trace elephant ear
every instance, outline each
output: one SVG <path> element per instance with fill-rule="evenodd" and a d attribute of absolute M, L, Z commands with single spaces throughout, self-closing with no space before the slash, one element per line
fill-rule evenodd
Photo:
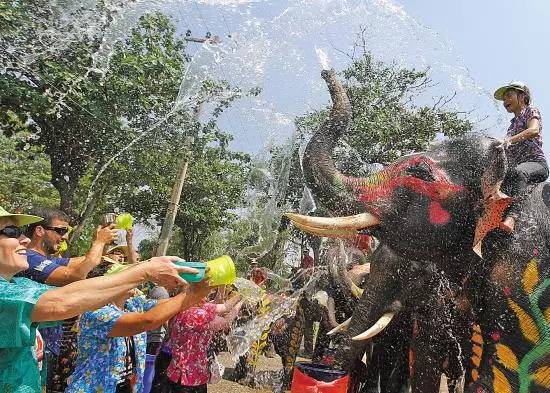
<path fill-rule="evenodd" d="M 509 207 L 513 200 L 512 198 L 502 192 L 500 188 L 504 179 L 507 169 L 506 157 L 504 147 L 500 141 L 494 140 L 489 147 L 488 158 L 488 164 L 482 175 L 481 182 L 481 190 L 483 201 L 483 215 L 478 219 L 475 231 L 473 249 L 481 258 L 481 247 L 482 241 L 489 232 L 499 227 L 502 221 L 505 210 Z"/>

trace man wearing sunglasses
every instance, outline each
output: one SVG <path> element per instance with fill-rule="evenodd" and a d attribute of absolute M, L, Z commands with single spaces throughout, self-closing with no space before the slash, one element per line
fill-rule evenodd
<path fill-rule="evenodd" d="M 78 280 L 85 279 L 89 272 L 101 262 L 101 257 L 105 246 L 111 244 L 116 237 L 117 232 L 114 226 L 98 227 L 96 231 L 96 236 L 89 251 L 85 256 L 68 258 L 53 257 L 58 251 L 62 241 L 69 238 L 69 218 L 61 210 L 50 208 L 36 208 L 30 213 L 36 216 L 43 217 L 44 221 L 29 226 L 27 234 L 31 241 L 28 248 L 27 257 L 29 268 L 22 275 L 35 281 L 55 286 L 62 286 Z"/>

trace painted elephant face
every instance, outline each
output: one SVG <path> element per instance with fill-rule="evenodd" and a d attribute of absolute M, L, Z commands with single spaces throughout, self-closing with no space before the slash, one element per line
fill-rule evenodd
<path fill-rule="evenodd" d="M 324 218 L 289 215 L 292 221 L 305 231 L 328 237 L 350 237 L 360 233 L 369 233 L 383 240 L 397 251 L 414 259 L 420 259 L 471 246 L 473 242 L 477 215 L 486 195 L 490 193 L 492 188 L 497 188 L 504 175 L 506 165 L 503 150 L 492 138 L 468 137 L 442 143 L 426 153 L 407 156 L 381 171 L 366 178 L 352 178 L 343 176 L 339 179 L 359 203 L 350 208 L 335 211 L 338 215 L 357 214 L 338 218 Z"/>
<path fill-rule="evenodd" d="M 304 154 L 303 165 L 306 182 L 320 203 L 339 218 L 306 217 L 293 214 L 288 214 L 291 220 L 306 232 L 327 237 L 354 237 L 361 232 L 370 233 L 385 241 L 401 254 L 416 259 L 435 256 L 473 244 L 478 209 L 488 195 L 496 195 L 506 171 L 506 161 L 503 147 L 494 139 L 475 135 L 442 142 L 427 152 L 405 157 L 377 173 L 365 178 L 356 178 L 344 175 L 337 170 L 332 159 L 332 152 L 340 135 L 345 131 L 350 119 L 351 108 L 344 89 L 332 71 L 321 74 L 327 82 L 333 102 L 333 106 L 329 117 L 311 139 Z"/>

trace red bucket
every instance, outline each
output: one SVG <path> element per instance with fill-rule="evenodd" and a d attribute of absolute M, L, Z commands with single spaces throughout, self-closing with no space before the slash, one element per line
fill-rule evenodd
<path fill-rule="evenodd" d="M 328 366 L 321 364 L 305 362 L 296 362 L 293 374 L 291 389 L 291 393 L 346 393 L 348 385 L 349 378 L 344 371 L 335 370 Z"/>

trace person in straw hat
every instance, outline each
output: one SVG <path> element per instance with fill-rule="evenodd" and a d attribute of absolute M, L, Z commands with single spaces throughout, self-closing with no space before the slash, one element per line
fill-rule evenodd
<path fill-rule="evenodd" d="M 529 185 L 545 181 L 549 175 L 549 169 L 542 148 L 542 117 L 540 111 L 531 105 L 532 98 L 530 90 L 524 82 L 514 81 L 497 89 L 494 94 L 494 98 L 503 102 L 504 108 L 510 113 L 514 114 L 504 140 L 504 146 L 508 163 L 508 171 L 503 183 L 506 191 L 517 199 L 522 197 L 527 191 Z M 506 218 L 499 227 L 509 233 L 513 232 L 518 213 L 516 203 L 510 208 Z"/>

